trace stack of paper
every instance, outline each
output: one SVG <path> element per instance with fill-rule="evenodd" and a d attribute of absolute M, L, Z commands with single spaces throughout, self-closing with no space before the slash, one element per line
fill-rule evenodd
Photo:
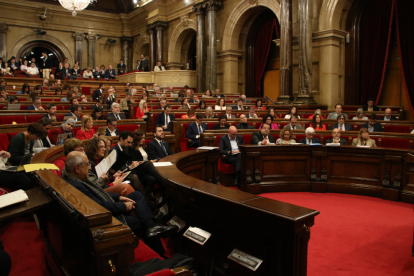
<path fill-rule="evenodd" d="M 174 165 L 170 162 L 157 162 L 153 163 L 154 165 L 154 167 L 161 167 L 168 166 L 172 166 Z"/>
<path fill-rule="evenodd" d="M 99 163 L 95 168 L 98 177 L 99 177 L 103 174 L 106 174 L 115 162 L 117 157 L 117 154 L 115 150 L 113 150 L 110 154 Z"/>
<path fill-rule="evenodd" d="M 25 191 L 24 191 L 20 189 L 20 190 L 15 191 L 4 195 L 0 196 L 0 208 L 2 208 L 18 203 L 26 201 L 30 200 L 29 199 Z"/>

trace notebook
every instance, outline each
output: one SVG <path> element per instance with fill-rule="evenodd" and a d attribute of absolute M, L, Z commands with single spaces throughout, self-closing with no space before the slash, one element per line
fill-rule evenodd
<path fill-rule="evenodd" d="M 0 171 L 15 172 L 23 171 L 24 169 L 24 167 L 23 166 L 30 163 L 32 156 L 30 153 L 29 155 L 25 155 L 22 159 L 19 165 L 17 166 L 5 166 L 5 167 L 0 169 Z"/>
<path fill-rule="evenodd" d="M 7 108 L 9 110 L 20 110 L 21 105 L 19 104 L 9 104 Z"/>
<path fill-rule="evenodd" d="M 57 145 L 63 145 L 65 141 L 68 137 L 68 134 L 59 134 L 57 138 L 56 146 Z"/>
<path fill-rule="evenodd" d="M 0 209 L 14 204 L 19 203 L 26 201 L 30 200 L 29 199 L 25 191 L 21 190 L 19 190 L 6 194 L 2 195 L 0 198 Z"/>

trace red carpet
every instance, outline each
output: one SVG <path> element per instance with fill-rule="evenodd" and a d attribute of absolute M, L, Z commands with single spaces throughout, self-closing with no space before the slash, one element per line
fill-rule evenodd
<path fill-rule="evenodd" d="M 311 229 L 311 236 L 308 254 L 308 276 L 339 276 L 348 275 L 357 276 L 361 275 L 390 276 L 414 276 L 414 257 L 410 256 L 413 242 L 413 205 L 409 204 L 393 202 L 375 198 L 361 196 L 338 194 L 300 193 L 274 193 L 262 194 L 261 196 L 318 210 L 320 214 L 315 218 L 315 224 Z"/>

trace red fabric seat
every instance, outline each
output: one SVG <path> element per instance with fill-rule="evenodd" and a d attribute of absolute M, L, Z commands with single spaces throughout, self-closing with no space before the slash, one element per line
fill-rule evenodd
<path fill-rule="evenodd" d="M 391 138 L 382 138 L 381 141 L 381 147 L 395 148 L 402 149 L 410 149 L 410 141 L 409 139 Z M 376 137 L 371 137 L 371 139 L 374 139 Z M 378 142 L 377 145 L 378 147 Z"/>
<path fill-rule="evenodd" d="M 29 123 L 38 122 L 43 115 L 29 115 L 25 118 L 27 119 L 27 123 Z"/>
<path fill-rule="evenodd" d="M 5 124 L 12 124 L 14 122 L 18 124 L 24 124 L 26 123 L 26 119 L 25 116 L 0 116 L 0 124 L 4 125 Z"/>
<path fill-rule="evenodd" d="M 388 132 L 405 133 L 409 133 L 411 132 L 411 128 L 410 126 L 392 125 L 384 125 L 383 128 L 384 128 L 384 132 Z"/>
<path fill-rule="evenodd" d="M 247 135 L 242 135 L 243 139 L 243 140 L 246 145 L 251 143 L 252 135 L 250 134 L 245 134 Z"/>
<path fill-rule="evenodd" d="M 63 157 L 53 162 L 53 164 L 55 164 L 59 169 L 59 171 L 52 170 L 52 172 L 56 174 L 57 176 L 61 177 L 62 172 L 65 165 L 65 161 L 66 157 Z"/>
<path fill-rule="evenodd" d="M 187 144 L 188 143 L 188 139 L 186 137 L 186 133 L 188 126 L 191 123 L 184 123 L 182 126 L 182 130 L 183 138 L 180 139 L 180 145 L 181 151 L 184 151 L 193 150 L 197 148 L 189 148 Z M 177 115 L 176 113 L 176 117 L 177 119 Z"/>
<path fill-rule="evenodd" d="M 5 133 L 0 133 L 0 151 L 7 151 L 8 146 L 9 142 L 9 139 L 7 134 Z"/>
<path fill-rule="evenodd" d="M 226 164 L 222 163 L 221 156 L 220 156 L 218 164 L 218 171 L 223 173 L 226 174 L 235 174 L 236 172 L 236 167 L 232 165 L 228 164 Z M 216 137 L 216 141 L 218 147 L 219 145 L 220 140 L 223 135 L 219 135 L 217 136 Z"/>
<path fill-rule="evenodd" d="M 7 133 L 9 140 L 10 142 L 11 140 L 15 135 L 19 133 L 20 132 L 10 132 L 8 133 Z"/>
<path fill-rule="evenodd" d="M 133 132 L 137 129 L 139 129 L 139 125 L 117 125 L 117 127 L 120 132 L 127 131 L 127 130 Z"/>
<path fill-rule="evenodd" d="M 76 80 L 86 80 L 82 77 L 76 77 Z"/>

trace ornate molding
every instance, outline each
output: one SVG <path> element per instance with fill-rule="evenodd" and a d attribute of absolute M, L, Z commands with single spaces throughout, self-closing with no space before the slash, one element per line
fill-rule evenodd
<path fill-rule="evenodd" d="M 94 34 L 88 34 L 84 37 L 89 41 L 94 41 L 94 42 L 100 39 L 101 37 L 101 36 Z"/>
<path fill-rule="evenodd" d="M 75 41 L 83 41 L 85 38 L 85 34 L 81 33 L 74 33 L 72 36 L 74 37 Z"/>
<path fill-rule="evenodd" d="M 256 183 L 260 183 L 261 181 L 260 171 L 257 169 L 255 171 L 255 181 Z"/>
<path fill-rule="evenodd" d="M 132 42 L 133 40 L 133 38 L 129 36 L 123 36 L 123 38 L 122 36 L 120 40 L 123 44 L 125 42 Z"/>
<path fill-rule="evenodd" d="M 258 0 L 246 0 L 248 1 L 250 5 L 255 6 L 259 5 L 258 4 Z"/>
<path fill-rule="evenodd" d="M 155 30 L 159 31 L 163 31 L 164 30 L 168 27 L 168 23 L 163 21 L 158 21 L 151 24 L 154 26 Z"/>
<path fill-rule="evenodd" d="M 252 184 L 253 182 L 251 175 L 251 171 L 250 170 L 246 170 L 246 185 Z"/>
<path fill-rule="evenodd" d="M 203 4 L 207 11 L 211 11 L 213 10 L 217 11 L 219 9 L 223 6 L 223 2 L 220 0 L 208 0 L 204 2 L 203 3 Z"/>
<path fill-rule="evenodd" d="M 383 187 L 389 187 L 390 185 L 390 175 L 389 173 L 385 173 L 384 176 L 382 184 Z"/>
<path fill-rule="evenodd" d="M 95 242 L 97 242 L 103 240 L 105 236 L 105 232 L 104 229 L 97 229 L 92 231 L 92 236 Z"/>
<path fill-rule="evenodd" d="M 4 23 L 0 23 L 0 33 L 6 33 L 8 29 L 8 24 Z"/>
<path fill-rule="evenodd" d="M 206 11 L 204 2 L 200 2 L 202 3 L 198 3 L 194 5 L 193 4 L 192 12 L 195 12 L 197 16 L 198 15 L 205 15 L 205 11 Z"/>
<path fill-rule="evenodd" d="M 189 27 L 190 22 L 189 21 L 189 17 L 186 15 L 180 18 L 181 19 L 181 23 L 184 27 L 184 28 L 188 29 Z"/>

